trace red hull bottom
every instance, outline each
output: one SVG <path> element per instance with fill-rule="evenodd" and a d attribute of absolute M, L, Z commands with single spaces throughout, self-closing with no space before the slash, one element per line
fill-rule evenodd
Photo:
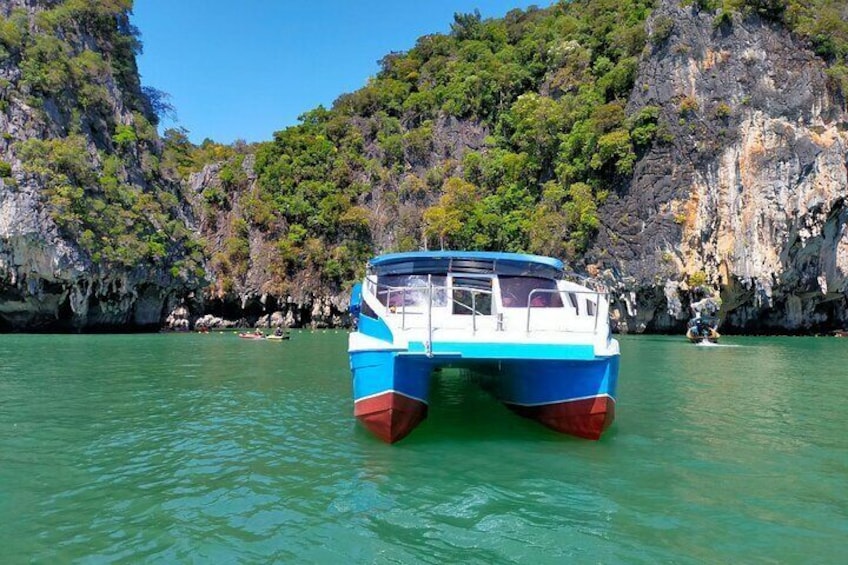
<path fill-rule="evenodd" d="M 354 414 L 371 432 L 387 443 L 394 443 L 405 437 L 422 421 L 427 417 L 428 407 L 426 403 L 394 392 L 389 392 L 355 402 Z"/>
<path fill-rule="evenodd" d="M 597 440 L 601 435 L 613 422 L 615 413 L 615 401 L 606 395 L 592 398 L 535 406 L 523 406 L 512 404 L 507 404 L 511 409 L 521 416 L 536 420 L 548 427 L 556 431 L 588 439 Z"/>

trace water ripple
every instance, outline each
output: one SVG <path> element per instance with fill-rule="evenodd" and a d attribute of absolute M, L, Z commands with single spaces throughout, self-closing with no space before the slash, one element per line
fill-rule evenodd
<path fill-rule="evenodd" d="M 392 447 L 378 442 L 353 421 L 344 334 L 298 334 L 286 344 L 245 343 L 228 333 L 199 336 L 5 336 L 0 347 L 0 437 L 0 512 L 4 562 L 153 562 L 560 563 L 566 561 L 616 563 L 759 561 L 837 562 L 848 548 L 848 503 L 844 488 L 848 459 L 841 373 L 848 356 L 835 340 L 741 338 L 734 348 L 695 348 L 668 338 L 624 338 L 617 423 L 599 443 L 563 437 L 514 415 L 477 388 L 469 376 L 446 370 L 434 384 L 430 417 L 412 436 Z"/>

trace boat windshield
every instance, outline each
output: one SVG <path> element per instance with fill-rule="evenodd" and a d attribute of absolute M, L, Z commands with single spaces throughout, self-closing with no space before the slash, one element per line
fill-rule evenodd
<path fill-rule="evenodd" d="M 515 308 L 521 307 L 526 309 L 531 291 L 536 289 L 551 290 L 557 290 L 556 281 L 547 278 L 500 276 L 499 279 L 501 298 L 504 307 Z M 532 307 L 562 307 L 562 301 L 559 293 L 534 293 L 532 300 Z"/>
<path fill-rule="evenodd" d="M 377 295 L 379 301 L 385 306 L 391 307 L 406 306 L 426 306 L 428 298 L 428 279 L 426 275 L 384 275 L 379 277 Z M 445 276 L 433 275 L 430 280 L 433 286 L 433 307 L 444 306 L 448 303 L 445 286 Z"/>
<path fill-rule="evenodd" d="M 705 326 L 713 327 L 717 325 L 717 319 L 712 317 L 705 316 L 701 317 L 692 318 L 688 323 L 688 327 Z"/>

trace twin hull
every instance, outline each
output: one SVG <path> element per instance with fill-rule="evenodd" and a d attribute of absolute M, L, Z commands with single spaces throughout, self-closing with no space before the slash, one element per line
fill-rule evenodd
<path fill-rule="evenodd" d="M 546 358 L 527 358 L 528 353 L 513 352 L 522 356 L 508 355 L 510 347 L 504 344 L 491 344 L 492 351 L 500 351 L 485 356 L 435 355 L 406 351 L 386 350 L 357 351 L 350 354 L 355 403 L 354 414 L 375 435 L 389 443 L 402 439 L 427 417 L 430 382 L 435 369 L 447 366 L 470 368 L 480 375 L 482 384 L 499 400 L 520 415 L 537 420 L 553 430 L 589 439 L 598 439 L 613 421 L 619 356 L 595 357 L 588 346 L 548 345 Z"/>

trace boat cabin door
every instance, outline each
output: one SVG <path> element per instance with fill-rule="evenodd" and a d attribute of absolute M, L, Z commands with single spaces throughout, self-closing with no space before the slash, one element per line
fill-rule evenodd
<path fill-rule="evenodd" d="M 493 275 L 463 274 L 454 274 L 449 276 L 449 288 L 451 295 L 451 315 L 468 315 L 474 317 L 492 315 Z"/>

